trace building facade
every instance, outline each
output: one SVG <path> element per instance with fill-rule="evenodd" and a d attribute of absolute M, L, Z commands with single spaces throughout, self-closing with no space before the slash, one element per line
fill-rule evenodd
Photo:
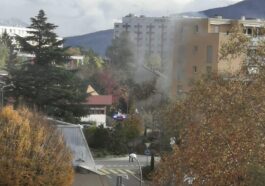
<path fill-rule="evenodd" d="M 20 47 L 17 44 L 18 44 L 15 39 L 15 36 L 26 37 L 31 35 L 27 32 L 34 31 L 34 29 L 29 28 L 25 27 L 13 26 L 6 26 L 0 25 L 0 36 L 2 36 L 2 34 L 6 32 L 13 40 L 14 44 L 16 44 L 18 49 Z M 64 38 L 59 37 L 56 39 L 61 40 Z M 33 44 L 35 43 L 30 43 Z M 62 45 L 61 47 L 63 47 Z"/>
<path fill-rule="evenodd" d="M 20 27 L 8 26 L 1 26 L 0 24 L 0 35 L 2 35 L 5 31 L 9 36 L 13 37 L 11 36 L 15 37 L 13 36 L 20 35 L 18 36 L 24 37 L 29 36 L 28 31 L 32 31 L 33 29 L 28 28 L 24 27 Z"/>
<path fill-rule="evenodd" d="M 97 127 L 101 125 L 104 127 L 107 127 L 107 111 L 108 107 L 112 106 L 113 102 L 113 98 L 112 95 L 99 95 L 91 85 L 88 85 L 87 90 L 87 92 L 89 96 L 84 104 L 84 106 L 88 108 L 89 112 L 88 115 L 85 116 L 81 118 L 81 122 L 89 124 L 93 123 L 96 124 Z"/>
<path fill-rule="evenodd" d="M 122 18 L 122 22 L 114 24 L 114 38 L 118 37 L 124 32 L 128 33 L 131 39 L 135 45 L 135 53 L 138 60 L 151 56 L 156 56 L 160 58 L 162 66 L 168 59 L 169 54 L 171 51 L 172 47 L 172 41 L 174 36 L 173 31 L 173 25 L 171 21 L 170 17 L 148 17 L 141 15 L 142 16 L 137 16 L 130 14 Z"/>
<path fill-rule="evenodd" d="M 244 17 L 238 20 L 224 19 L 220 16 L 213 18 L 183 18 L 175 20 L 175 30 L 174 51 L 171 84 L 171 94 L 173 98 L 184 92 L 188 92 L 193 83 L 204 75 L 207 76 L 214 74 L 225 76 L 229 74 L 235 74 L 240 70 L 244 62 L 242 58 L 239 57 L 229 62 L 220 60 L 220 50 L 223 43 L 227 41 L 232 28 L 239 25 L 243 25 L 243 32 L 250 37 L 255 39 L 258 35 L 259 29 L 265 26 L 265 22 L 258 19 L 247 19 Z"/>

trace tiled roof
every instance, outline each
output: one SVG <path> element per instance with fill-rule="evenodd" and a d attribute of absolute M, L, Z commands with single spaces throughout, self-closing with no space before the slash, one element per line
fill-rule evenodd
<path fill-rule="evenodd" d="M 91 105 L 112 105 L 112 95 L 99 95 L 97 96 L 89 96 L 87 99 L 86 104 Z"/>

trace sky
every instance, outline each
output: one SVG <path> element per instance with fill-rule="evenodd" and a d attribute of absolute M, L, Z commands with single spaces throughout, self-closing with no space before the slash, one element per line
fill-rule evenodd
<path fill-rule="evenodd" d="M 120 21 L 122 17 L 130 13 L 137 15 L 156 16 L 166 16 L 177 13 L 192 11 L 199 11 L 211 8 L 230 5 L 242 0 L 0 0 L 0 19 L 4 20 L 17 19 L 30 25 L 30 17 L 35 17 L 40 9 L 44 10 L 48 18 L 48 22 L 58 25 L 56 32 L 60 37 L 80 35 L 113 28 L 113 23 Z"/>

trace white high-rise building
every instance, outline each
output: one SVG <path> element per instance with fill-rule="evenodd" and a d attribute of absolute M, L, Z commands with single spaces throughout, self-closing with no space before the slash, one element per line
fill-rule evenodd
<path fill-rule="evenodd" d="M 119 37 L 121 33 L 125 32 L 129 34 L 136 47 L 136 53 L 138 58 L 154 55 L 158 55 L 161 59 L 162 64 L 168 57 L 172 48 L 172 43 L 174 35 L 173 32 L 173 25 L 170 17 L 155 17 L 137 16 L 130 14 L 122 18 L 122 22 L 114 24 L 114 38 Z"/>
<path fill-rule="evenodd" d="M 18 35 L 22 37 L 25 37 L 29 35 L 27 32 L 30 31 L 34 30 L 29 28 L 24 27 L 20 27 L 8 26 L 1 26 L 0 24 L 0 36 L 5 32 L 10 36 L 12 37 Z"/>
<path fill-rule="evenodd" d="M 0 25 L 0 36 L 1 38 L 2 34 L 6 32 L 12 39 L 13 40 L 13 44 L 15 44 L 17 48 L 19 48 L 18 44 L 15 39 L 16 34 L 17 35 L 21 37 L 24 37 L 29 36 L 28 31 L 32 31 L 33 29 L 28 28 L 24 27 L 6 26 Z"/>

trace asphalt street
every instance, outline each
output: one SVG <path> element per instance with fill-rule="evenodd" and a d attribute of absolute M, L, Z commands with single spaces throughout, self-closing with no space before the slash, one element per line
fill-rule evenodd
<path fill-rule="evenodd" d="M 135 162 L 129 162 L 129 157 L 123 157 L 119 158 L 113 158 L 95 159 L 96 164 L 99 169 L 97 170 L 107 177 L 108 182 L 110 186 L 116 186 L 118 176 L 122 176 L 122 180 L 123 186 L 135 186 L 140 185 L 140 181 L 139 166 L 136 160 L 133 161 Z M 149 156 L 147 161 L 147 156 L 139 155 L 138 154 L 137 158 L 141 166 L 142 167 L 147 165 L 150 161 L 150 157 Z M 146 182 L 141 183 L 143 186 L 147 185 Z"/>

